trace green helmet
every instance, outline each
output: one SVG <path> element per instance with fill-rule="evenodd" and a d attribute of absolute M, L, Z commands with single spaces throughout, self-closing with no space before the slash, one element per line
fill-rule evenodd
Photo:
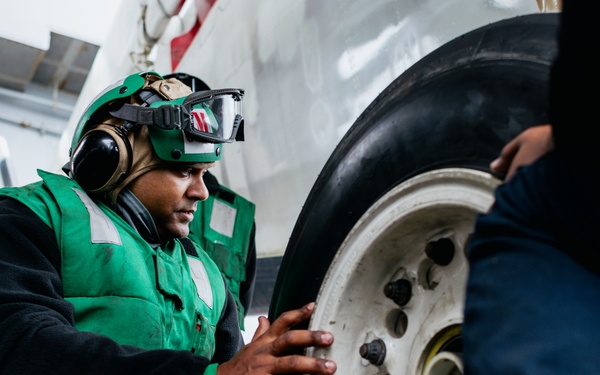
<path fill-rule="evenodd" d="M 164 89 L 161 93 L 151 92 L 149 82 L 164 79 L 158 73 L 149 71 L 132 74 L 108 87 L 94 99 L 84 112 L 76 128 L 71 146 L 71 154 L 91 124 L 95 126 L 94 118 L 100 118 L 109 114 L 114 117 L 129 122 L 128 126 L 147 125 L 152 143 L 158 156 L 165 161 L 182 162 L 214 162 L 221 158 L 221 144 L 242 140 L 243 119 L 241 109 L 244 92 L 240 89 L 232 89 L 210 90 L 193 93 L 179 98 L 160 97 L 156 94 L 165 94 Z M 202 128 L 202 115 L 211 120 L 210 127 Z M 128 99 L 137 94 L 141 98 L 135 98 L 134 103 L 142 100 L 142 105 L 131 104 Z"/>
<path fill-rule="evenodd" d="M 134 135 L 140 132 L 140 127 L 146 127 L 151 147 L 158 158 L 164 162 L 211 163 L 222 158 L 222 144 L 243 139 L 243 120 L 241 109 L 244 92 L 240 89 L 225 89 L 194 92 L 180 81 L 174 78 L 165 79 L 156 72 L 149 71 L 132 74 L 108 87 L 95 98 L 81 116 L 74 134 L 70 150 L 70 174 L 87 190 L 93 192 L 107 191 L 121 183 L 128 176 L 133 157 L 131 142 Z"/>

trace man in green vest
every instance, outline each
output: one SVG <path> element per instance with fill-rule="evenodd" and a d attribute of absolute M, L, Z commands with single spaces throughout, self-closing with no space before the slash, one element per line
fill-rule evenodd
<path fill-rule="evenodd" d="M 209 197 L 202 175 L 222 157 L 222 144 L 241 139 L 243 90 L 231 89 L 195 92 L 175 78 L 166 79 L 154 72 L 143 72 L 130 75 L 101 92 L 85 110 L 74 133 L 69 162 L 64 168 L 67 176 L 39 171 L 41 180 L 26 186 L 0 189 L 0 373 L 63 374 L 245 374 L 301 373 L 332 374 L 336 368 L 332 361 L 293 354 L 307 346 L 328 347 L 334 340 L 330 333 L 291 328 L 311 317 L 313 304 L 283 314 L 271 323 L 263 316 L 251 342 L 243 347 L 235 302 L 217 266 L 202 248 L 187 238 L 198 203 Z"/>

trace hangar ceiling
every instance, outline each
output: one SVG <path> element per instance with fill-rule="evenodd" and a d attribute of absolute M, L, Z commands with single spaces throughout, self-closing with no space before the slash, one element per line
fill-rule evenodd
<path fill-rule="evenodd" d="M 0 186 L 33 182 L 38 178 L 36 169 L 56 170 L 57 160 L 60 149 L 60 139 L 65 130 L 77 99 L 83 87 L 100 46 L 57 33 L 51 32 L 49 42 L 43 47 L 22 43 L 4 36 L 0 37 L 0 163 L 7 163 L 7 157 L 14 168 L 6 169 L 12 171 L 10 176 L 4 174 L 0 180 Z"/>
<path fill-rule="evenodd" d="M 49 49 L 45 50 L 23 44 L 4 38 L 0 38 L 0 88 L 26 93 L 32 83 L 77 96 L 80 92 L 99 48 L 99 46 L 76 39 L 52 32 Z"/>

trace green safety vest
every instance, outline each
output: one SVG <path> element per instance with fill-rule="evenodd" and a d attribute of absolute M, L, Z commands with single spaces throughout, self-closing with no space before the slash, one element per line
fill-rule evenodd
<path fill-rule="evenodd" d="M 221 186 L 222 191 L 210 195 L 208 199 L 199 204 L 194 219 L 190 224 L 190 231 L 189 238 L 198 243 L 215 262 L 226 279 L 228 287 L 236 301 L 239 313 L 240 327 L 244 330 L 244 319 L 246 312 L 240 300 L 240 285 L 246 278 L 246 262 L 248 255 L 249 243 L 255 215 L 255 204 L 249 201 L 225 187 Z"/>
<path fill-rule="evenodd" d="M 188 350 L 211 359 L 215 352 L 215 330 L 226 301 L 226 290 L 219 270 L 206 254 L 196 246 L 198 257 L 187 255 L 181 241 L 176 239 L 154 249 L 127 223 L 106 205 L 92 200 L 75 181 L 64 176 L 38 171 L 43 180 L 20 188 L 3 188 L 0 195 L 12 197 L 29 207 L 45 223 L 54 230 L 61 254 L 62 280 L 65 298 L 75 306 L 75 327 L 80 330 L 106 335 L 122 345 L 131 345 L 147 349 L 165 349 Z M 212 364 L 206 373 L 217 371 Z"/>

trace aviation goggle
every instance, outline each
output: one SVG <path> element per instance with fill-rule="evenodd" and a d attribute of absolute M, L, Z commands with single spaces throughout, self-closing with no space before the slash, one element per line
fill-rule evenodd
<path fill-rule="evenodd" d="M 216 143 L 229 143 L 235 140 L 243 141 L 243 132 L 237 133 L 243 122 L 242 111 L 242 101 L 245 92 L 241 89 L 218 89 L 220 90 L 199 91 L 179 99 L 168 101 L 158 101 L 153 103 L 148 107 L 126 104 L 122 105 L 119 109 L 109 112 L 114 117 L 142 125 L 153 125 L 165 130 L 182 130 L 187 137 L 201 142 Z"/>

